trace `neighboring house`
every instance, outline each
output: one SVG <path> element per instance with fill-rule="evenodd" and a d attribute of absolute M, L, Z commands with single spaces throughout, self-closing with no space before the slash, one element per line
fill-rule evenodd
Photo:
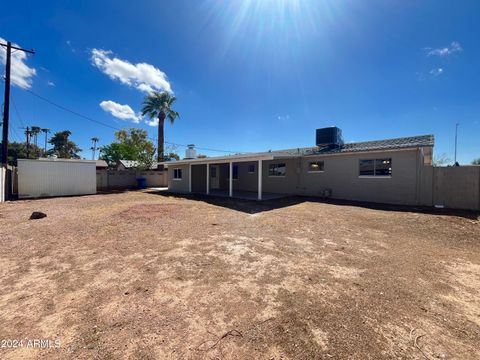
<path fill-rule="evenodd" d="M 138 161 L 130 160 L 119 160 L 117 163 L 116 169 L 119 170 L 128 170 L 135 169 L 139 166 L 139 162 Z M 157 170 L 157 165 L 155 164 L 148 170 Z"/>
<path fill-rule="evenodd" d="M 168 170 L 168 187 L 171 192 L 197 193 L 261 199 L 272 198 L 276 195 L 303 195 L 329 197 L 340 199 L 384 203 L 416 205 L 428 201 L 423 199 L 421 192 L 422 172 L 424 168 L 432 164 L 432 154 L 434 143 L 433 135 L 419 136 L 343 144 L 340 129 L 333 127 L 317 130 L 317 146 L 311 147 L 216 157 L 188 159 L 162 163 Z"/>
<path fill-rule="evenodd" d="M 104 170 L 108 168 L 108 163 L 107 165 L 106 161 L 102 160 L 96 160 L 96 170 Z"/>

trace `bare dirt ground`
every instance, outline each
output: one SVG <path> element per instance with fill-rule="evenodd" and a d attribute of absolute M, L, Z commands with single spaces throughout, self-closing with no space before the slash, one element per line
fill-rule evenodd
<path fill-rule="evenodd" d="M 323 203 L 294 198 L 259 204 L 224 200 L 203 201 L 143 192 L 13 202 L 0 205 L 0 339 L 44 339 L 60 341 L 60 347 L 43 348 L 13 347 L 4 341 L 0 349 L 0 359 L 36 358 L 58 359 L 343 359 L 480 359 L 480 225 L 476 217 L 432 214 Z M 28 220 L 32 211 L 44 211 L 49 217 L 39 220 Z"/>

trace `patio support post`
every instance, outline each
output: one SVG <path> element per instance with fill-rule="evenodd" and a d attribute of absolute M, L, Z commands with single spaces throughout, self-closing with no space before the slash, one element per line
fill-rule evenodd
<path fill-rule="evenodd" d="M 208 195 L 210 191 L 210 167 L 208 163 L 206 165 L 206 194 Z"/>
<path fill-rule="evenodd" d="M 230 162 L 229 165 L 229 196 L 232 197 L 233 197 L 233 162 Z"/>
<path fill-rule="evenodd" d="M 189 164 L 189 191 L 191 194 L 192 190 L 192 164 Z"/>
<path fill-rule="evenodd" d="M 258 200 L 262 200 L 262 178 L 263 180 L 262 173 L 262 160 L 258 160 L 258 170 L 257 168 L 258 176 Z"/>

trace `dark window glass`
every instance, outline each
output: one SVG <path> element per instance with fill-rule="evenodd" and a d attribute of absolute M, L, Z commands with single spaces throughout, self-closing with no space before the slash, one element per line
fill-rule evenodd
<path fill-rule="evenodd" d="M 324 162 L 322 161 L 318 161 L 314 162 L 309 162 L 308 171 L 311 172 L 319 172 L 324 171 Z"/>
<path fill-rule="evenodd" d="M 374 168 L 375 160 L 369 160 L 371 159 L 367 160 L 360 160 L 359 165 L 359 175 L 362 176 L 374 176 Z"/>
<path fill-rule="evenodd" d="M 234 179 L 238 179 L 238 165 L 233 165 L 233 174 L 232 178 Z"/>
<path fill-rule="evenodd" d="M 255 165 L 251 164 L 252 165 L 248 165 L 248 172 L 250 173 L 254 173 L 255 171 Z"/>
<path fill-rule="evenodd" d="M 269 167 L 269 176 L 285 176 L 286 172 L 286 164 L 284 163 L 279 163 L 275 164 L 270 164 Z"/>
<path fill-rule="evenodd" d="M 392 158 L 384 158 L 382 159 L 377 159 L 359 160 L 359 176 L 392 176 Z"/>
<path fill-rule="evenodd" d="M 174 169 L 174 179 L 182 179 L 182 169 Z"/>
<path fill-rule="evenodd" d="M 210 172 L 211 179 L 212 178 L 216 178 L 217 167 L 211 167 Z"/>
<path fill-rule="evenodd" d="M 387 158 L 385 159 L 376 159 L 375 162 L 375 175 L 378 176 L 391 176 L 392 172 L 392 163 L 391 158 Z"/>

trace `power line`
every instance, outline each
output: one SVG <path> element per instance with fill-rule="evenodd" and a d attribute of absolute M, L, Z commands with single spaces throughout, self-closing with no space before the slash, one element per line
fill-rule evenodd
<path fill-rule="evenodd" d="M 19 112 L 13 97 L 11 97 L 11 100 L 13 105 L 18 118 L 23 128 L 24 127 L 25 127 L 24 123 L 23 122 L 21 115 L 20 117 L 20 112 Z"/>
<path fill-rule="evenodd" d="M 36 93 L 29 89 L 25 89 L 27 92 L 53 106 L 70 113 L 76 116 L 95 123 L 109 128 L 115 130 L 120 131 L 122 129 L 105 123 L 85 115 L 79 113 L 64 106 L 58 104 Z M 231 151 L 218 149 L 199 147 L 196 146 L 197 149 L 202 150 L 215 152 L 232 153 L 240 153 L 237 151 Z M 188 145 L 164 141 L 167 144 L 171 145 L 184 147 L 188 147 Z M 148 137 L 151 140 L 156 141 L 156 139 Z"/>

